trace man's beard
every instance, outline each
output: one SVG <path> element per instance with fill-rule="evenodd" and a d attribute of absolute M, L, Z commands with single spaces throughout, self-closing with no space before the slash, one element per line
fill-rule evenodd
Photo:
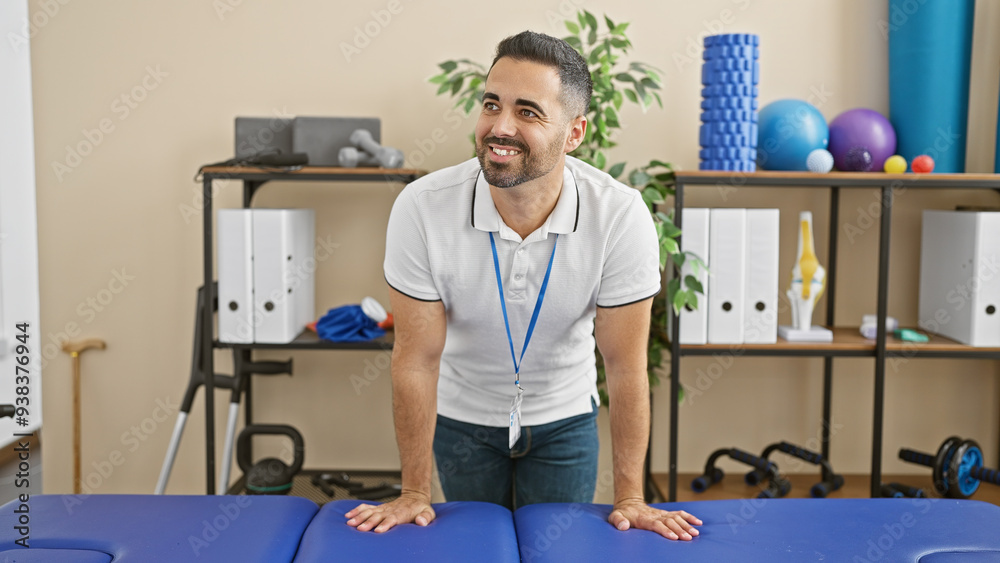
<path fill-rule="evenodd" d="M 562 143 L 557 139 L 536 157 L 523 143 L 512 139 L 502 140 L 493 136 L 489 136 L 484 138 L 477 148 L 477 156 L 486 180 L 490 185 L 500 188 L 511 188 L 546 175 L 553 170 L 562 154 Z M 521 152 L 512 162 L 503 163 L 497 163 L 490 160 L 487 152 L 491 151 L 490 144 L 512 147 Z"/>

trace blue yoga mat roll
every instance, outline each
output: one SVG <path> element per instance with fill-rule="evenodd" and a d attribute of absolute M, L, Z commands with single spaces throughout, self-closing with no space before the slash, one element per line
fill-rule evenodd
<path fill-rule="evenodd" d="M 890 119 L 897 133 L 898 147 L 896 151 L 909 161 L 920 154 L 927 154 L 935 160 L 934 172 L 949 173 L 965 172 L 970 67 L 975 0 L 889 0 L 889 73 Z"/>

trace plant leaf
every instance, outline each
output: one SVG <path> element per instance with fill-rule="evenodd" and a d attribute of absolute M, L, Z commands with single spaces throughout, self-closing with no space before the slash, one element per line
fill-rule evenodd
<path fill-rule="evenodd" d="M 692 309 L 696 310 L 698 307 L 698 299 L 697 294 L 693 291 L 687 293 L 687 305 Z"/>
<path fill-rule="evenodd" d="M 649 181 L 649 176 L 645 172 L 640 169 L 635 169 L 630 173 L 629 178 L 629 183 L 633 186 L 637 187 L 641 186 L 645 186 Z"/>
<path fill-rule="evenodd" d="M 643 191 L 643 197 L 651 203 L 657 204 L 663 202 L 660 192 L 654 188 L 650 187 L 646 187 Z M 657 225 L 664 225 L 664 223 L 657 223 Z"/>
<path fill-rule="evenodd" d="M 457 68 L 457 62 L 450 60 L 439 64 L 439 67 L 443 70 L 445 74 L 449 73 L 453 71 Z"/>
<path fill-rule="evenodd" d="M 673 239 L 682 234 L 682 231 L 671 222 L 665 221 L 660 223 L 660 224 L 664 225 L 664 235 Z"/>
<path fill-rule="evenodd" d="M 579 52 L 583 49 L 581 41 L 579 37 L 573 36 L 567 36 L 569 37 L 562 38 L 575 49 Z"/>
<path fill-rule="evenodd" d="M 697 278 L 692 275 L 687 275 L 684 279 L 685 286 L 686 286 L 694 292 L 703 293 L 703 287 L 701 283 Z"/>
<path fill-rule="evenodd" d="M 626 162 L 619 162 L 611 167 L 608 172 L 613 178 L 617 179 L 621 174 L 626 166 Z"/>
<path fill-rule="evenodd" d="M 569 20 L 567 20 L 564 22 L 569 32 L 575 35 L 580 33 L 580 27 L 575 23 Z"/>
<path fill-rule="evenodd" d="M 674 309 L 678 314 L 683 307 L 686 302 L 687 297 L 685 292 L 678 290 L 673 296 L 671 300 Z"/>

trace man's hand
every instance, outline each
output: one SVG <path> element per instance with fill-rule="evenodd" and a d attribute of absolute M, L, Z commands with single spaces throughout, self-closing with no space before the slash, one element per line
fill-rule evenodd
<path fill-rule="evenodd" d="M 701 520 L 684 511 L 666 511 L 654 508 L 639 500 L 627 500 L 615 504 L 614 508 L 609 517 L 608 521 L 618 529 L 623 531 L 633 527 L 655 532 L 669 539 L 690 541 L 693 537 L 699 535 L 699 531 L 692 525 L 703 525 Z"/>
<path fill-rule="evenodd" d="M 427 526 L 436 516 L 427 496 L 421 493 L 404 491 L 399 498 L 384 504 L 374 506 L 366 504 L 362 504 L 345 514 L 348 519 L 347 524 L 356 528 L 361 531 L 372 531 L 379 533 L 387 531 L 398 524 L 415 523 L 420 526 Z"/>

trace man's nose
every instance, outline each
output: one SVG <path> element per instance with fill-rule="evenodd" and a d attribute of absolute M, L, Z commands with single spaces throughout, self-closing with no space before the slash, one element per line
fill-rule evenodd
<path fill-rule="evenodd" d="M 513 115 L 509 111 L 505 110 L 500 112 L 495 121 L 493 127 L 493 135 L 497 137 L 512 137 L 516 135 L 516 126 Z"/>

